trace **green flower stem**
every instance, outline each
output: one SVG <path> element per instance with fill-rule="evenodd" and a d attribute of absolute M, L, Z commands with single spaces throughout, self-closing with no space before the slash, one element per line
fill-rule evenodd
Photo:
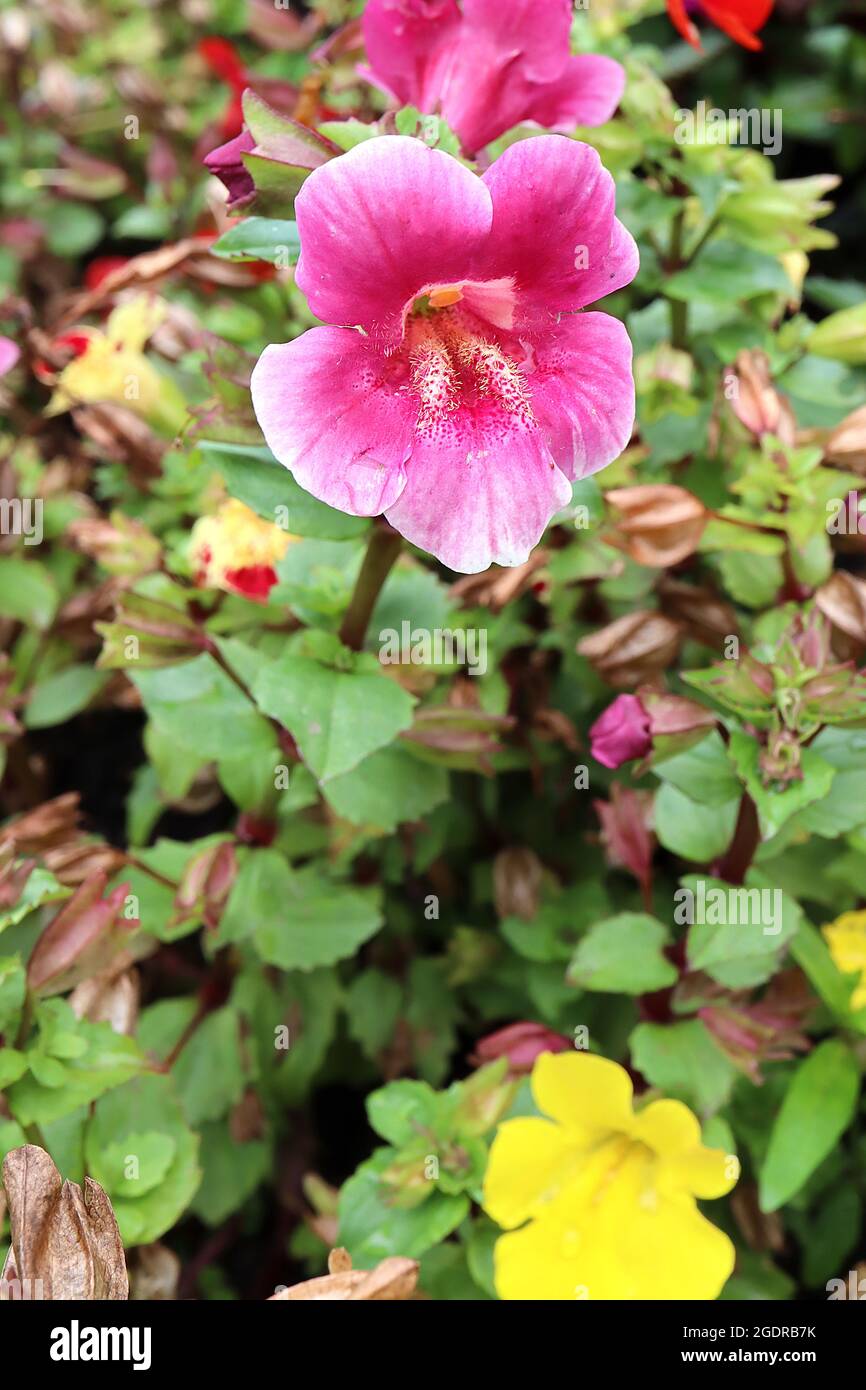
<path fill-rule="evenodd" d="M 384 521 L 380 520 L 374 525 L 353 594 L 343 620 L 339 634 L 343 644 L 358 652 L 362 648 L 370 618 L 381 590 L 402 546 L 402 537 Z"/>
<path fill-rule="evenodd" d="M 688 338 L 687 336 L 688 308 L 686 301 L 669 298 L 671 322 L 671 344 L 675 349 L 686 350 Z M 667 270 L 670 275 L 683 267 L 683 239 L 685 212 L 682 207 L 674 218 L 671 233 L 671 239 Z"/>

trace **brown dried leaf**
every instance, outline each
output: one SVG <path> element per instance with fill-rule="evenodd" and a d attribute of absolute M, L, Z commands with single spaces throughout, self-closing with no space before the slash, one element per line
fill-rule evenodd
<path fill-rule="evenodd" d="M 131 258 L 124 264 L 104 277 L 96 288 L 76 296 L 71 302 L 56 327 L 58 331 L 73 323 L 77 323 L 101 306 L 119 290 L 134 286 L 152 285 L 178 269 L 187 268 L 190 263 L 209 262 L 211 241 L 205 237 L 193 236 Z"/>
<path fill-rule="evenodd" d="M 411 1299 L 416 1291 L 419 1268 L 418 1262 L 399 1256 L 386 1258 L 372 1271 L 352 1270 L 350 1258 L 345 1250 L 338 1249 L 331 1252 L 329 1259 L 329 1274 L 284 1289 L 273 1295 L 268 1301 L 309 1300 L 338 1301 L 401 1301 Z"/>
<path fill-rule="evenodd" d="M 26 1145 L 8 1152 L 3 1164 L 3 1181 L 9 1206 L 12 1244 L 2 1277 L 7 1283 L 14 1278 L 21 1284 L 20 1296 L 59 1300 L 125 1300 L 128 1296 L 128 1283 L 122 1243 L 110 1202 L 102 1187 L 86 1176 L 83 1194 L 80 1185 L 62 1179 L 49 1154 L 36 1145 Z"/>

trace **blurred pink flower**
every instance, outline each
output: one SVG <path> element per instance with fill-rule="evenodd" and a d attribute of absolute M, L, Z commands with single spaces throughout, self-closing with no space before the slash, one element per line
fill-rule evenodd
<path fill-rule="evenodd" d="M 350 515 L 384 515 L 396 530 L 458 572 L 523 563 L 555 512 L 571 501 L 571 482 L 601 469 L 618 456 L 630 438 L 635 413 L 630 341 L 622 323 L 604 314 L 575 312 L 633 280 L 638 264 L 637 246 L 614 216 L 614 183 L 593 148 L 559 136 L 545 135 L 512 145 L 479 179 L 458 160 L 411 137 L 387 136 L 368 140 L 311 173 L 295 202 L 302 250 L 295 277 L 317 317 L 337 326 L 314 327 L 290 343 L 267 346 L 252 373 L 252 397 L 259 423 L 274 454 L 315 497 Z"/>
<path fill-rule="evenodd" d="M 0 377 L 4 376 L 16 365 L 20 358 L 20 350 L 17 344 L 8 337 L 0 336 Z"/>
<path fill-rule="evenodd" d="M 615 60 L 599 55 L 571 56 L 569 43 L 572 11 L 570 0 L 463 0 L 462 7 L 453 0 L 370 0 L 363 14 L 363 31 L 369 66 L 365 74 L 401 102 L 415 105 L 424 113 L 440 112 L 469 152 L 475 152 L 514 126 L 529 122 L 553 130 L 571 131 L 578 125 L 598 126 L 612 117 L 624 89 L 624 70 Z"/>

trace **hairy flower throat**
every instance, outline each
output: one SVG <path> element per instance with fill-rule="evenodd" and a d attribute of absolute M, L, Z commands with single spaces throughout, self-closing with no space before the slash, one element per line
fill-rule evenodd
<path fill-rule="evenodd" d="M 406 343 L 410 373 L 410 388 L 419 399 L 419 427 L 433 427 L 444 422 L 461 408 L 481 408 L 489 404 L 529 425 L 534 422 L 525 372 L 516 357 L 495 337 L 493 331 L 459 302 L 448 303 L 453 290 L 432 292 L 407 320 Z M 446 307 L 436 308 L 436 294 L 446 301 Z"/>

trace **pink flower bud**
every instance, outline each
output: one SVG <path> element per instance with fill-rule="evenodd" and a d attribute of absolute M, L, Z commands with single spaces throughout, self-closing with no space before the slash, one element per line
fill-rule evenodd
<path fill-rule="evenodd" d="M 639 698 L 630 694 L 623 694 L 618 696 L 590 728 L 591 751 L 594 758 L 607 768 L 616 769 L 626 762 L 646 755 L 651 749 L 650 720 Z"/>
<path fill-rule="evenodd" d="M 557 1053 L 568 1050 L 570 1044 L 568 1040 L 542 1024 L 527 1021 L 511 1024 L 492 1033 L 477 1043 L 473 1060 L 478 1064 L 491 1062 L 503 1057 L 507 1058 L 509 1070 L 513 1073 L 529 1074 L 538 1056 L 545 1052 Z"/>

